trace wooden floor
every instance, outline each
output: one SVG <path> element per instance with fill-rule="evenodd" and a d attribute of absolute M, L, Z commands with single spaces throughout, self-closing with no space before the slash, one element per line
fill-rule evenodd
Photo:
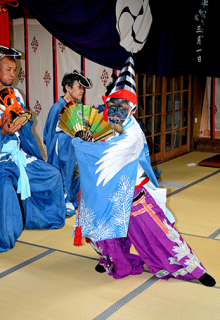
<path fill-rule="evenodd" d="M 158 279 L 146 270 L 142 275 L 126 277 L 120 280 L 115 280 L 106 274 L 98 274 L 94 268 L 98 261 L 97 253 L 87 244 L 79 248 L 73 246 L 71 236 L 75 217 L 68 218 L 64 227 L 58 230 L 24 230 L 14 249 L 0 254 L 0 299 L 1 303 L 0 320 L 88 320 L 94 319 L 101 320 L 107 319 L 168 320 L 215 320 L 220 319 L 220 194 L 220 169 L 197 166 L 198 162 L 215 154 L 199 152 L 193 152 L 158 165 L 156 168 L 162 170 L 160 185 L 167 188 L 167 206 L 173 213 L 176 219 L 176 227 L 183 237 L 192 248 L 209 273 L 216 279 L 216 286 L 211 288 L 201 285 L 197 280 L 191 282 L 172 279 L 168 281 Z"/>

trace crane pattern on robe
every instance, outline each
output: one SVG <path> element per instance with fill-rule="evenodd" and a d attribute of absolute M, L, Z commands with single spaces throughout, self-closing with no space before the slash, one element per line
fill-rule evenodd
<path fill-rule="evenodd" d="M 96 165 L 99 165 L 95 173 L 96 174 L 100 172 L 99 176 L 97 180 L 97 187 L 103 180 L 103 187 L 109 181 L 124 167 L 131 162 L 132 162 L 138 158 L 140 154 L 144 147 L 143 139 L 137 139 L 134 135 L 133 130 L 125 130 L 125 138 L 119 141 L 113 143 L 113 144 L 110 148 L 106 149 L 103 153 L 104 154 L 99 161 L 96 162 Z"/>
<path fill-rule="evenodd" d="M 133 117 L 131 117 L 131 125 L 126 127 L 122 134 L 107 141 L 93 142 L 84 141 L 79 138 L 73 138 L 72 143 L 75 148 L 75 152 L 80 173 L 80 186 L 81 190 L 80 207 L 79 213 L 77 213 L 76 221 L 72 235 L 74 236 L 75 228 L 78 224 L 78 219 L 82 230 L 82 236 L 87 237 L 94 241 L 117 238 L 118 237 L 126 237 L 130 218 L 131 209 L 137 176 L 138 168 L 140 166 L 157 189 L 158 184 L 149 159 L 149 152 L 143 132 L 139 129 L 139 125 Z"/>

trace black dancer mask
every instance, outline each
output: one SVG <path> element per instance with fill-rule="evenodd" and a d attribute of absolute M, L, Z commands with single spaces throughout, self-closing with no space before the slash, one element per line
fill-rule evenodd
<path fill-rule="evenodd" d="M 129 101 L 124 99 L 112 98 L 108 101 L 107 106 L 108 121 L 111 123 L 120 124 L 122 125 L 127 118 L 128 118 L 130 109 Z"/>

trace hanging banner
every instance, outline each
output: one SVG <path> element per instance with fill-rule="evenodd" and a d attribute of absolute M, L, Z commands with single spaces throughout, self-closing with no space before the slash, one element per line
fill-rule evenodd
<path fill-rule="evenodd" d="M 57 68 L 57 81 L 58 95 L 58 99 L 60 98 L 59 97 L 64 95 L 62 86 L 61 85 L 62 80 L 65 73 L 71 73 L 75 69 L 81 72 L 81 56 L 70 49 L 58 40 L 56 40 L 56 45 L 57 65 L 56 70 Z"/>
<path fill-rule="evenodd" d="M 43 142 L 43 133 L 46 120 L 49 111 L 54 102 L 53 99 L 53 70 L 52 47 L 52 37 L 50 33 L 36 20 L 32 19 L 28 19 L 28 54 L 29 76 L 29 82 L 28 86 L 29 90 L 29 101 L 30 109 L 34 123 L 32 127 L 33 132 L 37 141 L 43 157 L 46 158 L 46 148 Z"/>
<path fill-rule="evenodd" d="M 101 96 L 105 95 L 106 87 L 111 81 L 112 80 L 111 75 L 113 71 L 111 68 L 108 68 L 95 63 L 87 59 L 85 59 L 85 75 L 90 79 L 91 79 L 93 85 L 91 89 L 87 89 L 86 92 L 86 96 L 85 103 L 90 105 L 94 105 L 96 107 L 104 103 Z"/>

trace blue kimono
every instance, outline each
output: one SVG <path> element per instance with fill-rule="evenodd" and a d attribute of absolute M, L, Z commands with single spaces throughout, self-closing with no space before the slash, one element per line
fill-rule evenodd
<path fill-rule="evenodd" d="M 1 180 L 0 205 L 0 252 L 9 250 L 14 247 L 16 241 L 24 228 L 31 229 L 37 229 L 41 228 L 54 229 L 63 227 L 65 223 L 65 203 L 60 172 L 54 167 L 44 161 L 41 155 L 36 141 L 31 131 L 33 121 L 31 120 L 26 124 L 15 134 L 2 135 L 2 127 L 0 127 L 0 174 Z M 18 90 L 13 88 L 18 102 L 25 109 L 22 98 Z"/>
<path fill-rule="evenodd" d="M 44 132 L 44 144 L 46 145 L 47 151 L 48 162 L 60 170 L 62 178 L 64 192 L 65 196 L 66 208 L 66 216 L 71 217 L 75 212 L 78 207 L 77 197 L 79 189 L 79 176 L 76 164 L 76 160 L 75 151 L 71 143 L 71 137 L 67 134 L 61 130 L 57 130 L 57 124 L 59 120 L 59 115 L 64 106 L 67 102 L 61 96 L 58 101 L 52 106 L 49 112 L 46 122 Z"/>
<path fill-rule="evenodd" d="M 139 184 L 139 180 L 144 180 L 143 175 L 147 176 L 151 182 L 152 187 L 154 194 L 159 200 L 164 210 L 165 214 L 172 223 L 176 220 L 165 206 L 166 197 L 159 188 L 156 177 L 151 165 L 148 147 L 143 133 L 134 117 L 131 117 L 122 134 L 107 141 L 103 142 L 90 142 L 84 141 L 79 138 L 75 138 L 71 141 L 75 149 L 80 173 L 80 187 L 81 191 L 80 204 L 80 208 L 76 219 L 75 228 L 79 224 L 82 230 L 82 236 L 87 237 L 93 241 L 97 241 L 127 236 L 127 234 L 135 186 Z"/>

